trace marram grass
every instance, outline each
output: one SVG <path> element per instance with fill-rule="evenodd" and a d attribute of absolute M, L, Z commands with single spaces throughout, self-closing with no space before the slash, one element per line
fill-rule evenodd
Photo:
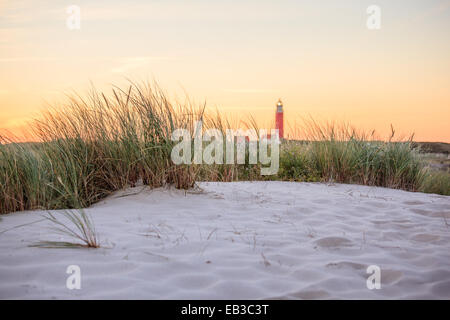
<path fill-rule="evenodd" d="M 151 187 L 157 187 L 167 184 L 186 189 L 193 186 L 195 177 L 195 168 L 175 166 L 171 161 L 170 154 L 173 144 L 170 138 L 173 130 L 177 128 L 192 128 L 194 119 L 201 117 L 202 109 L 196 110 L 189 106 L 173 106 L 166 98 L 163 92 L 157 88 L 132 84 L 127 90 L 114 89 L 110 97 L 94 91 L 86 97 L 76 96 L 70 97 L 67 105 L 52 109 L 31 124 L 30 129 L 38 143 L 28 144 L 17 143 L 5 137 L 1 138 L 0 151 L 0 212 L 5 213 L 20 210 L 41 208 L 50 209 L 75 208 L 86 207 L 114 191 L 140 182 Z"/>
<path fill-rule="evenodd" d="M 313 121 L 307 122 L 302 130 L 306 137 L 304 141 L 283 141 L 280 151 L 280 170 L 276 176 L 263 177 L 259 173 L 259 165 L 174 165 L 169 157 L 174 143 L 171 139 L 172 132 L 178 128 L 185 128 L 193 133 L 195 120 L 203 119 L 204 129 L 215 127 L 224 132 L 230 123 L 219 114 L 209 115 L 203 106 L 194 108 L 190 103 L 173 105 L 158 86 L 132 84 L 124 89 L 115 87 L 109 95 L 92 90 L 87 96 L 74 95 L 69 97 L 66 104 L 56 106 L 30 124 L 29 132 L 37 143 L 17 143 L 10 137 L 0 136 L 0 213 L 34 209 L 59 209 L 84 208 L 117 190 L 140 183 L 152 187 L 171 185 L 185 190 L 193 187 L 196 181 L 280 180 L 293 181 L 333 181 L 343 183 L 352 183 L 450 195 L 450 175 L 445 172 L 436 172 L 428 169 L 425 161 L 410 139 L 405 141 L 394 141 L 393 136 L 386 141 L 375 140 L 371 135 L 360 133 L 348 126 L 320 125 Z M 257 129 L 256 121 L 250 120 L 250 127 Z"/>
<path fill-rule="evenodd" d="M 30 246 L 34 247 L 49 248 L 99 248 L 100 244 L 96 230 L 91 218 L 83 209 L 80 209 L 74 212 L 67 210 L 61 213 L 61 217 L 57 217 L 54 213 L 49 212 L 43 217 L 53 224 L 52 230 L 59 234 L 67 236 L 74 241 L 42 241 Z"/>

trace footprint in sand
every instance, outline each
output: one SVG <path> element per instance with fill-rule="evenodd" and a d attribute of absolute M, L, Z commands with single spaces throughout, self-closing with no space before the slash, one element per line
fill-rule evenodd
<path fill-rule="evenodd" d="M 450 281 L 442 281 L 432 286 L 431 290 L 437 297 L 438 298 L 442 299 L 443 298 L 450 298 Z"/>
<path fill-rule="evenodd" d="M 339 237 L 325 237 L 314 242 L 319 246 L 325 248 L 331 248 L 333 249 L 343 247 L 348 247 L 352 246 L 352 242 L 349 240 L 345 238 Z"/>
<path fill-rule="evenodd" d="M 392 284 L 400 279 L 403 275 L 402 271 L 386 269 L 381 269 L 381 284 Z"/>
<path fill-rule="evenodd" d="M 450 212 L 440 211 L 434 211 L 416 208 L 409 209 L 414 213 L 429 217 L 434 217 L 443 218 L 447 219 L 450 218 Z"/>
<path fill-rule="evenodd" d="M 291 297 L 294 299 L 302 299 L 306 300 L 319 299 L 325 299 L 330 296 L 327 291 L 322 290 L 318 290 L 316 291 L 302 291 L 290 294 L 289 297 Z"/>
<path fill-rule="evenodd" d="M 403 204 L 408 205 L 421 205 L 426 204 L 425 202 L 417 201 L 404 201 Z"/>
<path fill-rule="evenodd" d="M 412 240 L 423 242 L 432 242 L 440 239 L 440 237 L 436 235 L 426 234 L 417 234 L 412 237 Z"/>
<path fill-rule="evenodd" d="M 327 264 L 326 267 L 333 268 L 339 268 L 337 269 L 344 268 L 349 268 L 357 270 L 364 270 L 368 267 L 366 265 L 358 263 L 346 261 L 341 261 L 343 262 L 331 263 Z"/>

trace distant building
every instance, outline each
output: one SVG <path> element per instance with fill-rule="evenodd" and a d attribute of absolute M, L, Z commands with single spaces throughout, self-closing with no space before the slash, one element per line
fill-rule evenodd
<path fill-rule="evenodd" d="M 284 124 L 283 109 L 283 105 L 281 99 L 279 99 L 277 103 L 276 113 L 275 120 L 275 128 L 279 130 L 279 136 L 280 140 L 284 138 Z"/>
<path fill-rule="evenodd" d="M 283 105 L 281 99 L 279 99 L 276 106 L 275 121 L 275 129 L 278 129 L 278 143 L 281 143 L 281 141 L 284 137 L 284 122 L 283 109 Z M 271 135 L 269 132 L 263 139 L 267 142 L 271 139 Z"/>

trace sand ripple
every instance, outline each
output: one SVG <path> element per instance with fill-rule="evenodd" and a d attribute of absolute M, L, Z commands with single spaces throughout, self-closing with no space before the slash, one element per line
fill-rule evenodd
<path fill-rule="evenodd" d="M 28 247 L 39 240 L 59 240 L 63 238 L 50 232 L 46 221 L 40 221 L 39 211 L 18 213 L 3 216 L 0 222 L 0 299 L 269 299 L 450 299 L 450 197 L 363 186 L 276 182 L 242 182 L 237 183 L 201 183 L 203 193 L 197 194 L 168 189 L 144 190 L 136 194 L 139 189 L 123 191 L 87 209 L 93 218 L 105 247 L 93 250 L 73 249 L 46 249 Z M 66 267 L 74 264 L 80 266 L 82 274 L 82 290 L 66 289 Z M 381 290 L 368 290 L 366 268 L 374 264 L 381 268 Z"/>

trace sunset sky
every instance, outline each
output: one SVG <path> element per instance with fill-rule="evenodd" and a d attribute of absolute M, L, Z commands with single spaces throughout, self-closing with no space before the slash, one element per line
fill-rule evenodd
<path fill-rule="evenodd" d="M 64 100 L 64 94 L 72 90 L 86 92 L 92 81 L 98 89 L 106 89 L 112 84 L 124 84 L 126 77 L 136 80 L 155 79 L 173 97 L 183 98 L 186 92 L 196 103 L 206 101 L 208 105 L 239 118 L 251 114 L 263 124 L 273 120 L 277 99 L 281 98 L 285 105 L 285 118 L 291 125 L 298 119 L 311 116 L 321 121 L 331 120 L 346 121 L 366 130 L 376 129 L 381 135 L 387 134 L 391 124 L 402 134 L 415 133 L 416 140 L 450 142 L 450 0 L 374 0 L 368 1 L 346 0 L 290 0 L 267 1 L 165 0 L 132 1 L 104 0 L 27 0 L 0 0 L 0 128 L 19 133 L 25 122 L 33 117 L 49 103 L 54 104 Z M 373 4 L 381 7 L 381 30 L 369 30 L 366 25 L 368 6 Z M 72 4 L 81 8 L 81 30 L 71 30 L 65 25 L 69 14 L 65 11 Z"/>

